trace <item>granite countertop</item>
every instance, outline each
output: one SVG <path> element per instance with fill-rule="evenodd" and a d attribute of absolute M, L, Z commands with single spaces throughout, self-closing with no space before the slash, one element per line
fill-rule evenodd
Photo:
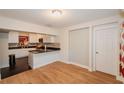
<path fill-rule="evenodd" d="M 18 46 L 13 46 L 15 47 L 10 47 L 7 49 L 19 49 L 32 48 L 36 48 L 36 46 L 28 46 L 24 47 Z"/>
<path fill-rule="evenodd" d="M 28 52 L 30 52 L 34 54 L 45 53 L 50 52 L 59 51 L 61 49 L 48 49 L 45 51 L 44 49 L 41 49 L 37 50 L 31 50 Z"/>
<path fill-rule="evenodd" d="M 29 46 L 23 47 L 19 46 L 15 46 L 13 47 L 9 47 L 9 50 L 14 49 L 23 49 L 32 48 L 36 48 L 36 46 Z M 47 47 L 47 49 L 58 50 L 61 48 L 53 47 Z"/>

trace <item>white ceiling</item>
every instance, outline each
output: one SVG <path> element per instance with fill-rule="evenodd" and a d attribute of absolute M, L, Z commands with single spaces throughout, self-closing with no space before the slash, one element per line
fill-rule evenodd
<path fill-rule="evenodd" d="M 52 15 L 51 10 L 43 9 L 19 9 L 21 10 L 17 9 L 10 9 L 6 10 L 2 9 L 0 11 L 0 16 L 4 16 L 12 18 L 19 20 L 20 20 L 33 23 L 40 25 L 43 25 L 51 27 L 65 27 L 81 23 L 94 20 L 107 17 L 117 15 L 119 12 L 119 10 L 115 9 L 80 9 L 62 10 L 63 12 L 64 13 L 60 16 L 56 17 Z"/>

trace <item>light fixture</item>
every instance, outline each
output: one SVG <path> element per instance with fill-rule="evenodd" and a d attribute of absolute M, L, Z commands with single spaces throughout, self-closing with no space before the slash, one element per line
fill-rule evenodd
<path fill-rule="evenodd" d="M 54 16 L 61 16 L 62 15 L 62 11 L 58 9 L 55 9 L 51 11 Z"/>

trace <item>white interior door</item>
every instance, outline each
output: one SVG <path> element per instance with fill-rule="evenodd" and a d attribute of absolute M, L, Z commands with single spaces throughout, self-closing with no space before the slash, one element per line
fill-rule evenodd
<path fill-rule="evenodd" d="M 70 39 L 69 37 L 70 40 L 69 41 L 69 61 L 74 62 L 76 64 L 82 65 L 85 66 L 89 66 L 89 29 L 87 28 L 83 29 L 77 30 L 74 31 L 71 31 L 69 35 Z"/>
<path fill-rule="evenodd" d="M 95 39 L 96 45 L 95 43 L 96 49 L 96 70 L 104 72 L 109 74 L 116 75 L 117 65 L 116 66 L 117 62 L 117 57 L 118 59 L 117 52 L 119 47 L 118 46 L 118 31 L 119 31 L 117 27 L 118 26 L 112 26 L 114 27 L 110 26 L 112 27 L 106 27 L 99 29 L 95 31 Z"/>

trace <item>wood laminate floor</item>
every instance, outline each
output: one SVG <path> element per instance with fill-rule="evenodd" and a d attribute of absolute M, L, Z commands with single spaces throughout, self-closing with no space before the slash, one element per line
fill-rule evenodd
<path fill-rule="evenodd" d="M 68 64 L 61 62 L 55 62 L 53 63 L 52 63 L 48 65 L 41 67 L 37 69 L 27 71 L 8 78 L 4 79 L 0 81 L 1 84 L 119 84 L 123 82 L 121 82 L 116 80 L 114 76 L 100 72 L 96 71 L 97 72 L 90 72 L 86 69 L 70 64 Z"/>

